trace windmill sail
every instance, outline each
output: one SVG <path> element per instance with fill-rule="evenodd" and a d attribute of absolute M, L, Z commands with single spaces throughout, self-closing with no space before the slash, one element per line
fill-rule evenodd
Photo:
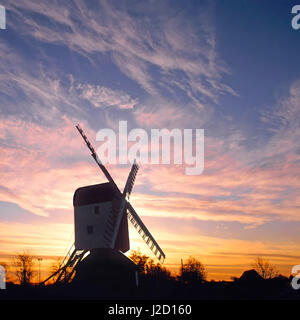
<path fill-rule="evenodd" d="M 130 172 L 123 192 L 120 206 L 119 211 L 117 215 L 115 229 L 114 227 L 114 232 L 111 245 L 111 248 L 114 248 L 119 231 L 122 218 L 126 210 L 127 203 L 126 199 L 130 200 L 129 199 L 134 183 L 138 169 L 139 169 L 138 165 L 134 162 L 134 163 Z"/>
<path fill-rule="evenodd" d="M 130 196 L 130 195 L 132 191 L 133 187 L 139 167 L 136 162 L 135 160 L 133 164 L 127 180 L 124 190 L 123 194 L 125 194 L 127 199 L 128 201 Z"/>
<path fill-rule="evenodd" d="M 78 125 L 75 126 L 84 140 L 87 146 L 91 152 L 91 154 L 95 161 L 98 165 L 108 180 L 113 186 L 115 189 L 119 190 L 113 179 L 101 161 L 98 157 L 93 147 L 86 136 L 81 128 L 78 123 Z"/>
<path fill-rule="evenodd" d="M 160 262 L 164 263 L 163 262 L 165 258 L 165 254 L 164 253 L 158 244 L 144 224 L 141 219 L 136 212 L 129 202 L 124 199 L 124 204 L 125 202 L 124 208 L 120 208 L 124 211 L 126 207 L 126 211 L 130 221 L 141 236 L 142 238 Z M 123 201 L 123 195 L 116 184 L 111 176 L 96 154 L 95 150 L 88 139 L 79 125 L 75 125 L 77 129 L 84 140 L 91 153 L 92 156 L 108 180 L 119 194 Z M 132 177 L 130 182 L 128 178 L 124 191 L 124 196 L 128 193 L 128 197 L 130 195 L 138 167 L 135 163 L 131 169 Z"/>
<path fill-rule="evenodd" d="M 142 238 L 151 250 L 161 263 L 163 263 L 165 258 L 165 255 L 163 251 L 158 244 L 142 221 L 130 203 L 127 203 L 127 214 L 130 221 L 141 236 Z"/>

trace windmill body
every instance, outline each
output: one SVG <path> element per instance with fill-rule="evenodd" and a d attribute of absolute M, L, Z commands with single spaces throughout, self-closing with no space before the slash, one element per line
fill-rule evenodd
<path fill-rule="evenodd" d="M 103 183 L 79 188 L 75 192 L 73 200 L 74 210 L 75 242 L 75 248 L 78 250 L 89 250 L 101 248 L 109 248 L 119 250 L 124 253 L 129 250 L 129 238 L 127 216 L 123 211 L 122 216 L 122 220 L 117 234 L 117 238 L 113 247 L 112 243 L 116 226 L 116 221 L 121 202 L 120 196 L 109 183 Z"/>

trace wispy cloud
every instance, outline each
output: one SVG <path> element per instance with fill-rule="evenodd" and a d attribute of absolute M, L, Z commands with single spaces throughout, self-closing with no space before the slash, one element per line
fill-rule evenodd
<path fill-rule="evenodd" d="M 25 1 L 21 3 L 7 4 L 12 13 L 21 23 L 11 24 L 10 28 L 17 28 L 18 32 L 34 37 L 40 41 L 67 46 L 72 50 L 76 51 L 93 59 L 96 53 L 102 53 L 109 52 L 116 65 L 130 78 L 136 81 L 148 92 L 152 94 L 159 94 L 161 88 L 172 83 L 177 86 L 175 79 L 179 76 L 184 82 L 184 88 L 187 95 L 204 101 L 208 98 L 216 102 L 219 94 L 224 92 L 235 94 L 233 89 L 222 83 L 222 74 L 227 73 L 228 69 L 218 56 L 216 46 L 213 26 L 209 16 L 210 12 L 208 6 L 204 4 L 195 8 L 198 22 L 196 26 L 188 21 L 188 9 L 179 12 L 173 2 L 155 3 L 149 2 L 130 4 L 130 11 L 126 6 L 106 1 L 91 4 L 81 1 L 77 1 L 73 4 L 57 2 L 40 3 L 29 1 Z M 36 20 L 36 14 L 43 16 L 44 22 Z"/>
<path fill-rule="evenodd" d="M 79 96 L 89 101 L 94 107 L 98 108 L 113 107 L 117 107 L 121 109 L 133 109 L 137 103 L 138 99 L 133 99 L 127 94 L 121 91 L 117 90 L 113 90 L 102 86 L 98 86 L 89 84 L 78 84 L 77 89 L 79 92 Z"/>
<path fill-rule="evenodd" d="M 74 114 L 74 111 L 78 116 L 83 114 L 83 110 L 78 107 L 79 98 L 70 96 L 67 87 L 62 85 L 61 79 L 49 72 L 40 64 L 33 64 L 25 59 L 22 55 L 15 52 L 15 53 L 4 55 L 4 62 L 0 67 L 1 72 L 0 79 L 1 111 L 3 117 L 8 117 L 12 116 L 29 122 L 33 121 L 40 124 L 46 124 L 53 126 L 60 121 L 61 116 L 68 114 Z M 13 51 L 13 49 L 9 44 L 1 43 L 0 46 L 5 52 Z M 33 66 L 32 70 L 29 66 Z"/>
<path fill-rule="evenodd" d="M 129 110 L 133 109 L 138 102 L 138 99 L 133 99 L 129 95 L 122 91 L 88 83 L 83 83 L 75 79 L 73 75 L 64 73 L 59 70 L 47 70 L 46 66 L 24 58 L 20 53 L 7 54 L 13 49 L 7 44 L 1 42 L 0 47 L 4 53 L 4 63 L 0 65 L 0 93 L 2 102 L 0 108 L 2 117 L 10 117 L 28 122 L 33 122 L 40 125 L 45 125 L 53 127 L 60 125 L 64 116 L 87 120 L 91 117 L 88 111 L 94 108 L 104 109 L 110 107 L 117 109 Z"/>
<path fill-rule="evenodd" d="M 52 128 L 42 127 L 33 123 L 27 123 L 23 121 L 9 119 L 0 121 L 1 134 L 1 161 L 1 174 L 3 186 L 0 190 L 1 201 L 7 201 L 16 203 L 21 207 L 35 214 L 48 216 L 49 212 L 47 210 L 53 208 L 72 208 L 71 203 L 72 193 L 75 186 L 81 184 L 75 181 L 82 175 L 76 172 L 82 165 L 80 165 L 80 149 L 84 147 L 80 142 L 76 133 L 73 122 L 68 119 L 64 119 L 63 125 L 58 126 L 55 131 Z M 77 163 L 77 170 L 73 167 L 65 164 L 66 159 Z"/>

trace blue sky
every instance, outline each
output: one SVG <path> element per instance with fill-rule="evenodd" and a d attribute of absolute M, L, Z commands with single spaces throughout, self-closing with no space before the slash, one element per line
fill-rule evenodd
<path fill-rule="evenodd" d="M 252 130 L 258 128 L 262 131 L 267 131 L 265 124 L 261 125 L 260 120 L 260 109 L 271 108 L 276 104 L 276 97 L 286 94 L 291 84 L 299 78 L 299 60 L 297 56 L 299 48 L 299 35 L 290 26 L 291 13 L 288 9 L 292 7 L 293 1 L 275 1 L 271 3 L 267 1 L 260 2 L 256 1 L 234 1 L 230 3 L 219 1 L 216 20 L 217 26 L 217 35 L 220 54 L 230 67 L 232 75 L 228 78 L 228 84 L 236 89 L 239 94 L 239 99 L 228 97 L 222 101 L 222 105 L 230 115 L 237 114 L 243 127 L 248 127 Z M 239 114 L 242 107 L 243 115 Z"/>
<path fill-rule="evenodd" d="M 300 200 L 299 196 L 300 80 L 299 69 L 300 32 L 291 28 L 291 9 L 296 1 L 175 1 L 1 1 L 7 11 L 7 30 L 0 30 L 0 145 L 2 157 L 0 169 L 0 228 L 6 231 L 2 237 L 3 243 L 8 243 L 15 232 L 22 229 L 27 239 L 37 226 L 43 245 L 39 246 L 33 233 L 30 249 L 50 255 L 60 255 L 66 245 L 66 237 L 73 229 L 72 194 L 78 186 L 104 181 L 94 165 L 74 128 L 74 124 L 81 123 L 96 147 L 95 134 L 101 128 L 117 129 L 119 120 L 127 120 L 129 128 L 205 129 L 205 168 L 202 176 L 186 177 L 182 166 L 144 166 L 139 174 L 133 200 L 141 215 L 169 257 L 172 265 L 191 254 L 198 256 L 207 265 L 219 265 L 220 271 L 212 271 L 212 277 L 223 278 L 236 273 L 256 255 L 266 255 L 287 273 L 296 260 L 300 226 L 299 215 Z M 129 168 L 111 166 L 112 173 L 120 185 L 124 183 Z M 220 252 L 226 253 L 225 264 L 233 266 L 226 274 L 222 273 L 222 262 L 216 258 Z M 13 246 L 0 248 L 3 257 L 19 247 Z M 56 237 L 54 242 L 51 232 L 42 234 L 50 224 Z M 180 247 L 176 244 L 178 233 L 183 241 Z M 133 242 L 136 247 L 140 244 L 137 236 Z"/>

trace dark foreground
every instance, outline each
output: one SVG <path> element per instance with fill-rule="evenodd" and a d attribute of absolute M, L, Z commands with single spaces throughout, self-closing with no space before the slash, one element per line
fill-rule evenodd
<path fill-rule="evenodd" d="M 10 283 L 7 284 L 6 290 L 0 290 L 0 300 L 92 300 L 133 300 L 300 300 L 300 289 L 296 290 L 291 287 L 291 278 L 281 277 L 265 280 L 254 276 L 251 272 L 234 281 L 223 281 L 217 282 L 213 281 L 189 284 L 185 284 L 175 280 L 157 281 L 154 279 L 144 279 L 138 288 L 133 287 L 119 288 L 102 287 L 99 284 L 86 286 L 82 284 L 66 284 L 43 286 L 21 286 Z"/>

